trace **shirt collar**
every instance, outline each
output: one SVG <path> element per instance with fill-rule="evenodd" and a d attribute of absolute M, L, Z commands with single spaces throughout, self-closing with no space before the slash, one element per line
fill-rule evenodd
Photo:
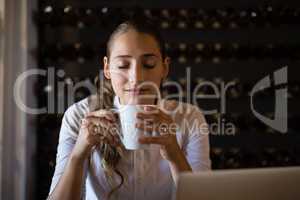
<path fill-rule="evenodd" d="M 119 108 L 120 106 L 119 98 L 116 94 L 114 97 L 114 102 L 113 103 L 115 108 Z"/>

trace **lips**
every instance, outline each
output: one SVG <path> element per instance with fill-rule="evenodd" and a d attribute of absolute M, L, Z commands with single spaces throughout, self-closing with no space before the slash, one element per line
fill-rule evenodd
<path fill-rule="evenodd" d="M 135 88 L 131 89 L 125 89 L 125 91 L 131 94 L 132 94 L 136 95 L 141 94 L 147 91 L 147 89 L 140 89 Z"/>

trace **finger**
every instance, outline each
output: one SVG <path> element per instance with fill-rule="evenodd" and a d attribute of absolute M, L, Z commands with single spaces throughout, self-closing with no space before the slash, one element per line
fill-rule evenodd
<path fill-rule="evenodd" d="M 146 131 L 156 131 L 160 135 L 175 134 L 177 129 L 175 125 L 174 127 L 173 124 L 161 123 L 158 124 L 150 123 L 137 122 L 135 126 L 137 128 Z"/>
<path fill-rule="evenodd" d="M 88 124 L 92 124 L 90 123 L 94 124 L 101 125 L 105 127 L 109 127 L 113 124 L 116 124 L 114 123 L 109 120 L 108 120 L 105 118 L 90 116 L 87 117 L 85 117 L 85 121 L 86 120 Z"/>
<path fill-rule="evenodd" d="M 115 114 L 113 112 L 106 110 L 96 110 L 98 111 L 94 111 L 87 114 L 87 117 L 92 116 L 92 117 L 96 117 L 105 118 L 111 121 L 115 121 L 114 122 L 117 120 Z"/>
<path fill-rule="evenodd" d="M 149 124 L 138 122 L 137 122 L 135 126 L 136 128 L 146 131 L 150 131 L 148 132 L 152 131 L 155 131 L 155 127 L 154 124 L 150 123 Z"/>
<path fill-rule="evenodd" d="M 110 129 L 110 134 L 112 135 L 114 144 L 119 146 L 121 143 L 121 135 L 120 128 L 118 127 L 114 127 Z"/>
<path fill-rule="evenodd" d="M 159 124 L 155 124 L 151 123 L 149 124 L 138 122 L 136 124 L 136 128 L 146 131 L 151 132 L 155 131 L 161 135 L 166 135 L 172 133 L 173 133 L 172 130 L 168 125 L 163 123 Z"/>
<path fill-rule="evenodd" d="M 143 144 L 154 144 L 165 145 L 166 143 L 166 139 L 168 138 L 161 136 L 143 136 L 139 138 L 139 142 Z"/>
<path fill-rule="evenodd" d="M 114 128 L 114 123 L 109 122 L 109 121 L 102 118 L 102 119 L 98 117 L 88 117 L 84 119 L 86 119 L 88 124 L 87 127 L 90 133 L 94 134 L 95 135 L 101 135 L 99 134 L 105 135 L 107 131 L 113 128 Z"/>
<path fill-rule="evenodd" d="M 158 114 L 148 113 L 138 112 L 136 115 L 137 118 L 143 120 L 150 122 L 155 123 L 159 121 L 159 117 Z"/>
<path fill-rule="evenodd" d="M 121 141 L 119 136 L 112 136 L 111 145 L 114 146 L 121 146 Z"/>
<path fill-rule="evenodd" d="M 81 120 L 81 127 L 87 127 L 88 124 L 86 119 L 84 118 L 82 119 Z"/>
<path fill-rule="evenodd" d="M 156 105 L 143 105 L 142 108 L 143 106 L 143 111 L 150 113 L 159 113 L 159 110 Z"/>
<path fill-rule="evenodd" d="M 120 137 L 121 135 L 120 128 L 118 126 L 114 126 L 109 129 L 111 135 L 115 137 Z"/>
<path fill-rule="evenodd" d="M 114 126 L 114 124 L 110 124 L 108 128 L 103 129 L 101 135 L 103 135 L 108 142 L 113 144 L 115 143 L 119 143 L 120 141 L 120 137 L 121 133 L 120 132 L 120 128 L 118 126 Z"/>
<path fill-rule="evenodd" d="M 117 130 L 118 130 L 117 127 L 111 126 L 114 124 L 104 123 L 103 122 L 103 118 L 99 120 L 99 117 L 88 117 L 83 120 L 84 121 L 86 122 L 82 123 L 85 125 L 81 128 L 83 128 L 87 129 L 90 134 L 91 132 L 91 137 L 96 141 L 99 143 L 107 143 L 113 146 L 119 146 L 121 142 L 120 142 Z M 99 124 L 99 128 L 94 126 L 98 126 Z"/>
<path fill-rule="evenodd" d="M 92 115 L 100 117 L 104 115 L 108 115 L 112 114 L 112 112 L 108 110 L 105 110 L 102 109 L 94 111 L 88 113 L 87 116 Z"/>
<path fill-rule="evenodd" d="M 121 146 L 121 142 L 117 134 L 116 136 L 115 136 L 107 132 L 103 137 L 102 140 L 104 143 L 107 143 L 113 146 Z"/>
<path fill-rule="evenodd" d="M 164 101 L 165 100 L 161 101 L 161 102 L 160 106 L 159 106 L 161 110 L 167 113 L 171 113 L 175 111 L 175 109 L 176 111 L 179 105 L 180 107 L 180 105 L 177 101 L 173 100 Z"/>
<path fill-rule="evenodd" d="M 154 112 L 138 112 L 137 114 L 137 118 L 144 119 L 154 120 L 154 122 L 172 122 L 172 119 L 170 115 L 164 112 L 157 108 L 154 108 L 157 110 Z M 151 107 L 150 105 L 149 109 Z"/>
<path fill-rule="evenodd" d="M 111 143 L 111 139 L 107 136 L 109 134 L 103 135 L 105 134 L 96 134 L 98 135 L 93 135 L 94 139 L 99 143 Z"/>

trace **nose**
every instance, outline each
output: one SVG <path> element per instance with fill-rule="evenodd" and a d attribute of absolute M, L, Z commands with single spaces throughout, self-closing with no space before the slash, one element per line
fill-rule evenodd
<path fill-rule="evenodd" d="M 138 84 L 144 81 L 144 72 L 141 65 L 137 63 L 138 64 L 136 64 L 132 67 L 130 71 L 129 80 L 131 83 L 132 84 Z"/>

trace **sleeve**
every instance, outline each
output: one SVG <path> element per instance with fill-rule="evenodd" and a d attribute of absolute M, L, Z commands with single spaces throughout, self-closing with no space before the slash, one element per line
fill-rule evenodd
<path fill-rule="evenodd" d="M 74 147 L 76 142 L 76 138 L 79 130 L 79 122 L 80 120 L 76 118 L 78 117 L 74 111 L 76 107 L 74 106 L 69 107 L 63 116 L 62 123 L 59 135 L 59 140 L 57 149 L 56 160 L 56 164 L 55 169 L 50 188 L 49 195 L 51 194 L 58 182 L 63 173 L 67 163 L 70 155 Z M 85 193 L 85 183 L 83 183 L 82 194 L 84 197 Z M 86 162 L 85 166 L 84 175 L 86 178 L 86 167 L 87 169 Z"/>
<path fill-rule="evenodd" d="M 193 171 L 199 171 L 210 170 L 211 168 L 210 152 L 209 141 L 209 135 L 208 126 L 204 117 L 200 110 L 195 106 L 193 106 L 194 108 L 189 118 L 188 123 L 188 128 L 187 126 L 188 133 L 186 134 L 187 138 L 187 142 L 185 146 L 184 150 L 186 154 L 186 157 Z"/>

